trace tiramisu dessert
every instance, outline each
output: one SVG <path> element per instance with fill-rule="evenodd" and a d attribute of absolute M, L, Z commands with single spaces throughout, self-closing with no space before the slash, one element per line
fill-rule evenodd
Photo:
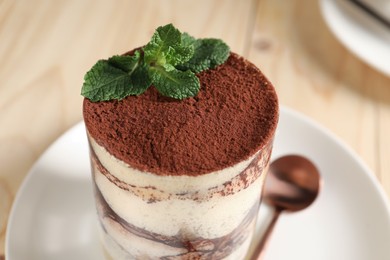
<path fill-rule="evenodd" d="M 179 31 L 170 24 L 158 28 L 148 44 L 123 55 L 100 61 L 86 74 L 82 92 L 84 96 L 83 113 L 89 141 L 93 179 L 104 248 L 111 259 L 244 259 L 250 244 L 258 211 L 261 191 L 271 152 L 273 138 L 278 119 L 278 102 L 274 88 L 256 66 L 233 52 L 222 41 L 214 39 L 196 39 Z"/>

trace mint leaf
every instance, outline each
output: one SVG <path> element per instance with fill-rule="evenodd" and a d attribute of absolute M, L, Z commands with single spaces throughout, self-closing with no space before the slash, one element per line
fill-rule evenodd
<path fill-rule="evenodd" d="M 199 80 L 195 74 L 204 70 L 215 67 L 225 62 L 230 54 L 230 50 L 228 46 L 220 40 L 214 39 L 196 39 L 186 33 L 182 33 L 171 24 L 157 28 L 150 41 L 140 50 L 135 51 L 133 55 L 118 56 L 118 55 L 112 57 L 107 60 L 100 60 L 85 75 L 81 93 L 85 97 L 94 102 L 99 101 L 103 101 L 115 99 L 120 100 L 129 95 L 138 95 L 146 91 L 147 88 L 153 84 L 158 90 L 163 95 L 179 99 L 194 96 L 198 93 L 200 86 Z"/>
<path fill-rule="evenodd" d="M 136 52 L 134 56 L 115 56 L 107 60 L 99 60 L 86 74 L 84 78 L 84 85 L 83 83 L 81 94 L 89 99 L 93 102 L 100 101 L 105 101 L 115 99 L 120 100 L 129 95 L 138 95 L 143 93 L 151 84 L 151 79 L 148 74 L 147 66 L 140 60 L 140 54 Z"/>
<path fill-rule="evenodd" d="M 183 34 L 182 32 L 181 39 L 183 46 L 194 46 L 195 49 L 195 45 L 197 41 L 195 38 L 188 34 L 189 33 L 184 32 Z"/>
<path fill-rule="evenodd" d="M 140 61 L 141 56 L 140 51 L 136 51 L 132 56 L 127 56 L 129 55 L 124 56 L 116 55 L 108 59 L 108 63 L 114 67 L 115 67 L 124 71 L 125 72 L 129 72 L 135 69 Z"/>
<path fill-rule="evenodd" d="M 200 72 L 207 69 L 212 69 L 219 65 L 223 64 L 226 61 L 230 54 L 230 48 L 222 41 L 218 39 L 198 39 L 196 40 L 190 36 L 184 36 L 184 41 L 188 43 L 192 41 L 194 48 L 194 54 L 190 60 L 186 62 L 177 66 L 178 69 L 183 70 L 190 70 L 196 73 Z"/>
<path fill-rule="evenodd" d="M 150 71 L 153 83 L 156 88 L 162 95 L 167 96 L 178 99 L 183 99 L 189 97 L 195 96 L 199 91 L 200 87 L 200 83 L 198 78 L 193 72 L 189 71 L 182 71 L 178 70 L 166 71 L 162 69 L 158 68 L 152 68 Z"/>
<path fill-rule="evenodd" d="M 181 36 L 181 32 L 175 28 L 172 24 L 170 24 L 158 28 L 152 37 L 151 41 L 143 48 L 145 58 L 145 62 L 151 66 L 160 66 L 164 67 L 168 64 L 172 66 L 188 61 L 192 56 L 194 52 L 193 46 L 190 45 L 186 46 L 182 45 Z"/>

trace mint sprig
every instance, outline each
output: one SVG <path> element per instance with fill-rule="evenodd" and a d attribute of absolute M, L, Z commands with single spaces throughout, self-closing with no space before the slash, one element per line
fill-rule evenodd
<path fill-rule="evenodd" d="M 186 33 L 182 33 L 171 24 L 157 28 L 151 39 L 151 41 L 140 50 L 135 51 L 133 55 L 114 56 L 106 60 L 99 60 L 85 75 L 81 93 L 85 97 L 94 102 L 111 100 L 115 99 L 120 100 L 130 95 L 139 95 L 143 93 L 152 85 L 163 95 L 177 99 L 182 99 L 196 95 L 200 88 L 200 83 L 196 73 L 209 69 L 212 69 L 226 61 L 230 53 L 229 47 L 222 41 L 218 39 L 196 39 Z"/>

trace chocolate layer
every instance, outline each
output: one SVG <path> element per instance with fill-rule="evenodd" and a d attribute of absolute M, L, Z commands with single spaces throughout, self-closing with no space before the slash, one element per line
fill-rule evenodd
<path fill-rule="evenodd" d="M 108 152 L 136 169 L 162 175 L 195 175 L 208 173 L 226 168 L 246 159 L 253 155 L 270 141 L 274 133 L 278 118 L 278 104 L 276 94 L 272 85 L 254 65 L 236 54 L 232 53 L 227 62 L 213 70 L 208 70 L 198 74 L 201 84 L 201 89 L 197 96 L 180 101 L 160 96 L 153 86 L 147 92 L 139 96 L 130 96 L 120 101 L 99 102 L 93 103 L 85 98 L 84 105 L 84 118 L 87 129 L 91 137 L 95 139 L 97 143 L 106 148 Z"/>

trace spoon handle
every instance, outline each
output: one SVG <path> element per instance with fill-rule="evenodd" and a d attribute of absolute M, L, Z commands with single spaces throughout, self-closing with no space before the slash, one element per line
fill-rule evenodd
<path fill-rule="evenodd" d="M 281 212 L 281 210 L 276 208 L 273 213 L 273 215 L 271 221 L 268 225 L 260 242 L 257 244 L 255 249 L 250 259 L 251 260 L 260 260 L 264 255 L 264 250 L 266 246 L 270 236 L 278 219 Z"/>

